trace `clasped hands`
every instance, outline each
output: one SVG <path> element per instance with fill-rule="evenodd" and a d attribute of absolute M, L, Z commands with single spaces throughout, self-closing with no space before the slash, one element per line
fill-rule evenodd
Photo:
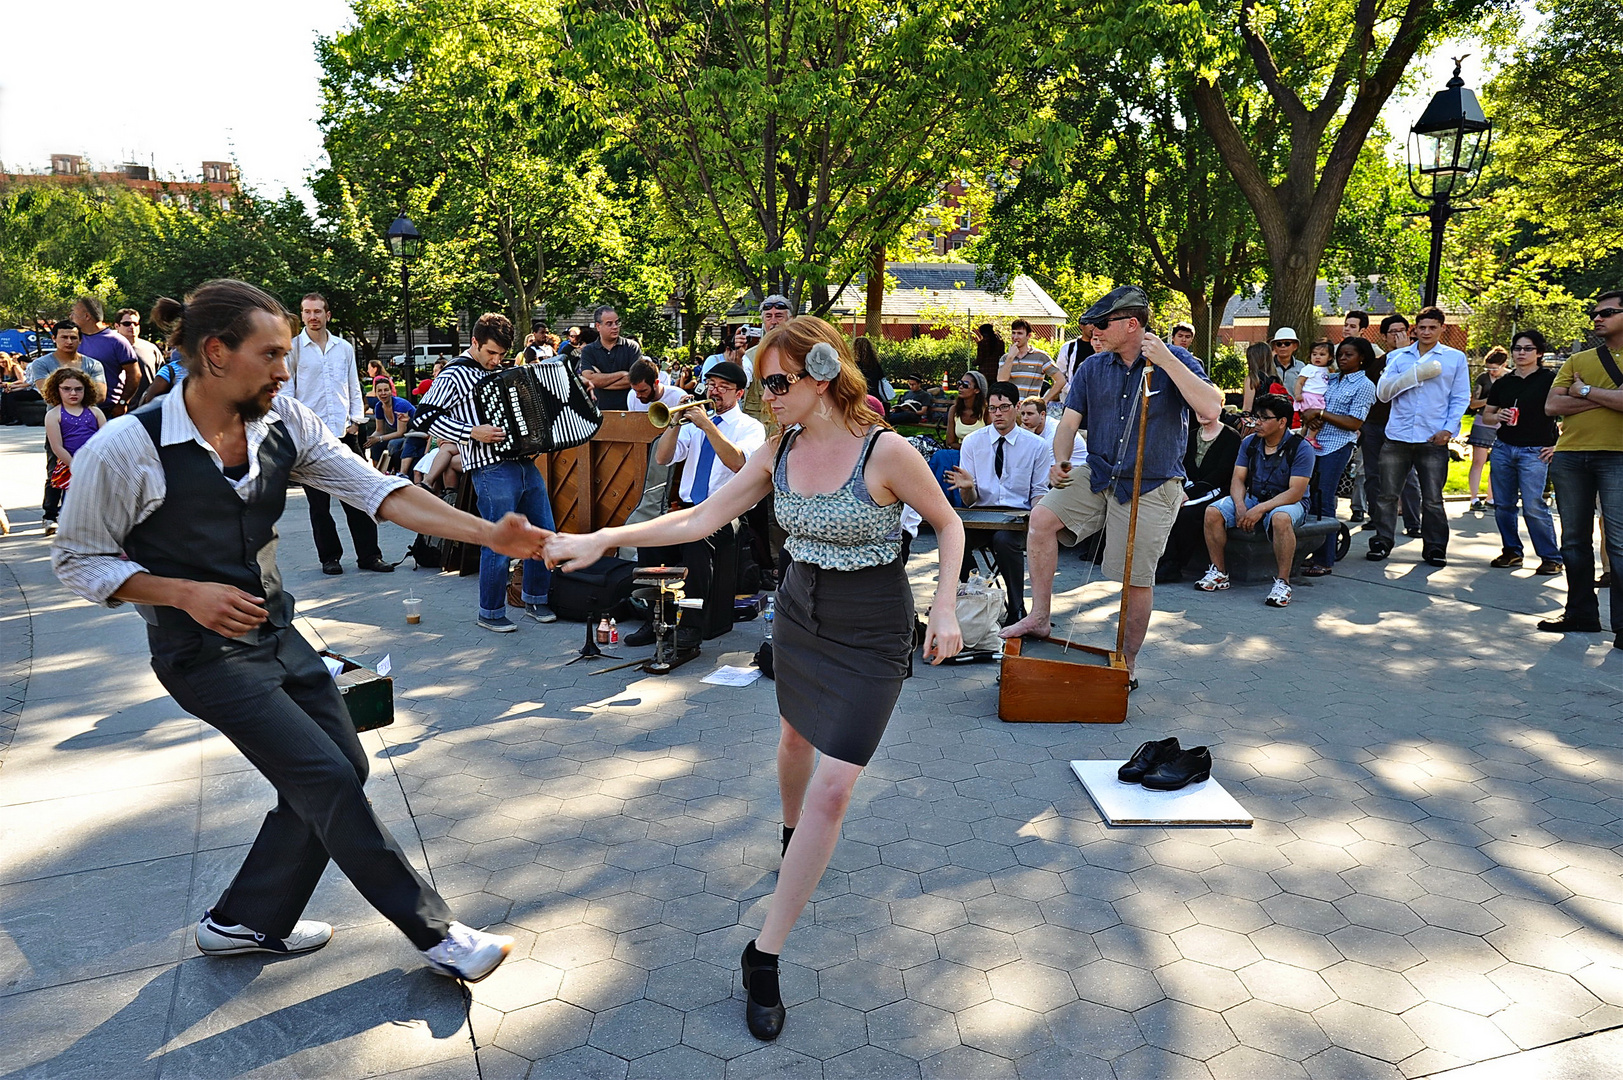
<path fill-rule="evenodd" d="M 485 546 L 500 554 L 515 558 L 544 560 L 550 568 L 571 572 L 590 566 L 601 558 L 609 545 L 601 537 L 601 533 L 575 534 L 539 528 L 518 513 L 509 513 L 493 524 Z"/>

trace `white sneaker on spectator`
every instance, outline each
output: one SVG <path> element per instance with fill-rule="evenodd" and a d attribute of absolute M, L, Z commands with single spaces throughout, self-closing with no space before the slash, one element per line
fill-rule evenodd
<path fill-rule="evenodd" d="M 1201 591 L 1210 592 L 1220 591 L 1229 589 L 1231 585 L 1230 577 L 1223 571 L 1218 569 L 1215 565 L 1211 565 L 1203 577 L 1195 583 L 1195 587 Z"/>
<path fill-rule="evenodd" d="M 453 921 L 448 929 L 446 938 L 437 945 L 421 952 L 425 959 L 439 973 L 468 982 L 477 982 L 491 974 L 510 952 L 514 939 L 508 936 L 494 934 L 471 928 Z"/>
<path fill-rule="evenodd" d="M 333 928 L 328 924 L 312 920 L 299 920 L 286 939 L 272 939 L 241 925 L 225 925 L 214 920 L 212 911 L 207 911 L 195 928 L 195 941 L 201 953 L 213 956 L 223 956 L 259 953 L 289 955 L 313 951 L 326 945 L 333 937 Z"/>
<path fill-rule="evenodd" d="M 1268 606 L 1279 608 L 1285 607 L 1290 603 L 1292 595 L 1292 588 L 1287 582 L 1281 579 L 1275 578 L 1265 602 Z"/>

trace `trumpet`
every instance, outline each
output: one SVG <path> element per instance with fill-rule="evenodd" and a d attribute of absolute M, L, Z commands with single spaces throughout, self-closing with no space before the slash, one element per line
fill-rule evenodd
<path fill-rule="evenodd" d="M 649 421 L 654 427 L 663 429 L 671 425 L 685 422 L 690 418 L 678 415 L 688 410 L 702 408 L 708 415 L 715 416 L 715 405 L 707 398 L 699 398 L 692 401 L 673 407 L 657 401 L 650 404 L 647 413 Z"/>

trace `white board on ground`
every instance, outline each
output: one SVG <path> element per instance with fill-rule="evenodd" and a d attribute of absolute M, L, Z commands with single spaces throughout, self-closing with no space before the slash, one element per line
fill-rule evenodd
<path fill-rule="evenodd" d="M 1213 778 L 1171 792 L 1157 791 L 1121 782 L 1116 775 L 1123 761 L 1073 760 L 1070 765 L 1106 822 L 1113 826 L 1148 825 L 1187 825 L 1252 826 L 1255 819 Z"/>

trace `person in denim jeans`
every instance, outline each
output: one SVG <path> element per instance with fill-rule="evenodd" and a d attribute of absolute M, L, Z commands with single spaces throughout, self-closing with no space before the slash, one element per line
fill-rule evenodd
<path fill-rule="evenodd" d="M 1335 350 L 1337 373 L 1330 378 L 1323 409 L 1303 409 L 1303 423 L 1322 418 L 1316 464 L 1319 481 L 1310 492 L 1310 510 L 1318 517 L 1336 517 L 1338 508 L 1338 484 L 1356 447 L 1360 431 L 1376 398 L 1375 386 L 1363 371 L 1375 359 L 1373 345 L 1361 337 L 1343 338 Z M 1337 535 L 1331 534 L 1303 568 L 1304 576 L 1317 577 L 1331 573 L 1336 559 Z"/>
<path fill-rule="evenodd" d="M 1594 517 L 1598 499 L 1607 549 L 1614 564 L 1623 561 L 1623 382 L 1608 372 L 1602 350 L 1609 350 L 1614 366 L 1623 352 L 1623 290 L 1609 290 L 1598 296 L 1592 315 L 1595 334 L 1604 340 L 1604 346 L 1574 354 L 1555 377 L 1545 405 L 1546 413 L 1565 418 L 1550 467 L 1561 518 L 1562 546 L 1568 589 L 1566 609 L 1560 618 L 1538 622 L 1538 629 L 1547 632 L 1600 632 L 1601 628 L 1595 582 Z M 1614 646 L 1623 648 L 1623 602 L 1614 586 L 1610 591 Z"/>
<path fill-rule="evenodd" d="M 498 313 L 486 313 L 475 324 L 471 349 L 440 371 L 418 409 L 417 428 L 458 444 L 467 474 L 478 498 L 478 511 L 485 520 L 497 521 L 511 511 L 522 515 L 534 525 L 549 531 L 556 528 L 545 481 L 531 459 L 502 460 L 489 447 L 505 438 L 502 428 L 480 422 L 474 399 L 474 387 L 489 372 L 499 368 L 513 342 L 512 322 Z M 518 628 L 506 615 L 510 559 L 507 555 L 481 548 L 478 625 L 493 632 L 508 633 Z M 528 559 L 523 562 L 522 597 L 526 617 L 545 624 L 557 618 L 547 605 L 551 573 L 542 559 Z"/>
<path fill-rule="evenodd" d="M 1496 522 L 1502 539 L 1503 551 L 1489 564 L 1496 568 L 1516 568 L 1523 564 L 1523 549 L 1517 525 L 1517 500 L 1535 550 L 1541 561 L 1535 573 L 1552 576 L 1563 572 L 1564 566 L 1550 512 L 1542 500 L 1548 469 L 1559 434 L 1556 421 L 1545 412 L 1544 405 L 1554 380 L 1554 372 L 1539 364 L 1547 343 L 1539 331 L 1530 329 L 1516 334 L 1512 343 L 1513 371 L 1497 379 L 1489 391 L 1480 420 L 1497 425 L 1497 437 L 1488 457 L 1492 468 L 1490 479 Z"/>

